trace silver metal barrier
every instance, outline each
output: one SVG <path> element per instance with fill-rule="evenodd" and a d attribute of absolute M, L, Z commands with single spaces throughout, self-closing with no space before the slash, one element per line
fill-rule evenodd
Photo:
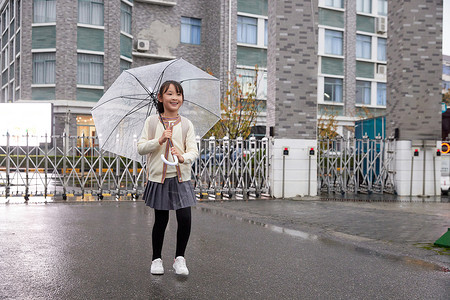
<path fill-rule="evenodd" d="M 394 178 L 394 141 L 380 138 L 371 140 L 366 138 L 362 139 L 348 139 L 339 138 L 335 139 L 322 139 L 318 140 L 318 193 L 338 193 L 342 194 L 349 193 L 395 193 Z"/>
<path fill-rule="evenodd" d="M 14 137 L 6 134 L 7 146 L 0 146 L 0 197 L 23 196 L 27 201 L 30 196 L 59 197 L 66 199 L 70 196 L 95 196 L 102 200 L 104 196 L 129 196 L 137 199 L 143 192 L 147 178 L 143 163 L 131 160 L 99 149 L 97 137 L 75 136 L 52 136 L 49 143 L 42 143 L 37 146 L 29 146 L 28 142 L 38 137 L 25 135 L 26 145 L 22 146 L 14 143 Z M 267 137 L 259 141 L 254 138 L 247 140 L 240 138 L 233 140 L 227 138 L 219 139 L 212 138 L 208 139 L 197 139 L 200 154 L 198 160 L 192 165 L 192 179 L 196 192 L 200 198 L 214 198 L 247 199 L 251 197 L 259 197 L 263 194 L 269 194 L 269 185 L 268 172 L 269 166 L 268 153 L 269 149 Z"/>

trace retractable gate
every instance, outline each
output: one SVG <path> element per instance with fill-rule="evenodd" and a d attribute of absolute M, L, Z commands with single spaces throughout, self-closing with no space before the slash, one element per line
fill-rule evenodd
<path fill-rule="evenodd" d="M 336 139 L 322 139 L 318 141 L 318 185 L 319 193 L 394 193 L 394 141 L 389 139 L 348 139 L 338 138 Z"/>
<path fill-rule="evenodd" d="M 0 197 L 21 196 L 27 198 L 32 195 L 53 196 L 82 195 L 97 195 L 101 197 L 106 194 L 116 196 L 128 195 L 135 197 L 142 195 L 147 178 L 145 170 L 140 163 L 111 153 L 99 150 L 97 137 L 73 136 L 51 136 L 51 143 L 44 143 L 37 146 L 29 146 L 31 140 L 38 138 L 31 136 L 25 135 L 26 146 L 14 145 L 14 137 L 6 135 L 6 146 L 0 146 Z M 200 154 L 198 159 L 192 166 L 192 177 L 195 189 L 200 197 L 220 197 L 239 198 L 258 197 L 262 194 L 269 194 L 268 170 L 269 166 L 268 155 L 269 148 L 267 139 L 257 140 L 253 138 L 246 140 L 239 138 L 235 140 L 229 139 L 197 139 Z"/>

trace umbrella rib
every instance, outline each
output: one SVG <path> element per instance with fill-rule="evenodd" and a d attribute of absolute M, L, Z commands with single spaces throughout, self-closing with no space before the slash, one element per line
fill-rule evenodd
<path fill-rule="evenodd" d="M 203 106 L 191 101 L 184 99 L 183 101 L 193 104 L 203 109 L 216 116 L 220 118 L 222 117 L 218 115 L 212 111 L 207 108 L 206 108 Z"/>
<path fill-rule="evenodd" d="M 150 92 L 147 87 L 143 84 L 141 80 L 139 79 L 133 74 L 129 72 L 126 72 L 135 78 L 136 80 L 147 92 L 148 93 L 151 100 L 150 101 L 152 102 L 153 106 L 156 106 L 157 104 L 157 100 L 154 92 Z M 149 113 L 149 108 L 147 111 L 146 117 L 148 117 Z M 164 123 L 163 125 L 164 129 L 166 129 Z M 160 115 L 159 111 L 157 110 L 159 115 Z M 162 74 L 164 72 L 163 70 Z M 152 89 L 155 90 L 155 89 L 156 88 Z"/>
<path fill-rule="evenodd" d="M 104 146 L 106 143 L 109 139 L 113 133 L 117 128 L 122 120 L 123 120 L 128 116 L 135 112 L 149 104 L 146 103 L 146 104 L 141 107 L 137 108 L 138 104 L 132 109 L 123 116 L 117 123 L 111 131 L 107 138 L 106 139 L 104 143 Z"/>
<path fill-rule="evenodd" d="M 179 60 L 180 60 L 179 58 L 174 60 L 170 63 L 162 70 L 160 75 L 156 82 L 153 90 L 156 90 L 156 87 L 160 85 L 162 81 L 163 76 L 167 68 Z M 164 128 L 165 130 L 165 125 Z M 158 112 L 159 114 L 159 111 Z"/>
<path fill-rule="evenodd" d="M 151 96 L 153 93 L 149 91 L 149 89 L 143 84 L 141 80 L 138 79 L 135 75 L 131 73 L 127 70 L 123 71 L 129 74 L 135 78 L 138 83 L 142 86 L 147 93 Z"/>
<path fill-rule="evenodd" d="M 158 85 L 158 81 L 161 81 L 164 74 L 166 70 L 166 69 L 179 60 L 180 60 L 179 58 L 174 60 L 166 66 L 162 71 L 157 82 Z"/>
<path fill-rule="evenodd" d="M 219 81 L 219 79 L 215 78 L 188 78 L 190 79 L 181 80 L 180 83 L 182 83 L 186 81 L 201 80 Z"/>
<path fill-rule="evenodd" d="M 118 99 L 123 98 L 131 100 L 144 101 L 148 99 L 148 97 L 144 98 L 145 99 L 137 98 L 131 98 L 132 96 L 143 95 L 147 95 L 145 94 L 137 94 L 133 95 L 128 95 L 115 97 L 105 101 L 92 108 L 92 110 L 94 110 L 107 103 Z"/>

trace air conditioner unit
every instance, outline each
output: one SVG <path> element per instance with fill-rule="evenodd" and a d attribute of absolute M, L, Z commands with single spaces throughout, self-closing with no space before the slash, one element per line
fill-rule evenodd
<path fill-rule="evenodd" d="M 385 33 L 387 30 L 387 19 L 384 17 L 378 17 L 377 20 L 377 33 Z"/>
<path fill-rule="evenodd" d="M 140 38 L 137 42 L 137 50 L 140 51 L 148 51 L 149 49 L 149 40 L 140 40 Z"/>
<path fill-rule="evenodd" d="M 377 72 L 377 74 L 381 75 L 386 76 L 387 68 L 387 66 L 385 65 L 380 65 L 382 64 L 378 65 Z"/>

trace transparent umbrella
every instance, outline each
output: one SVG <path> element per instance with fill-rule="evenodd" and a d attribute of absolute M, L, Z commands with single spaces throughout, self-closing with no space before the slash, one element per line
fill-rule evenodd
<path fill-rule="evenodd" d="M 131 69 L 123 71 L 121 74 L 101 98 L 95 107 L 93 107 L 92 112 L 101 149 L 138 161 L 142 158 L 137 152 L 137 143 L 147 117 L 156 113 L 157 95 L 160 85 L 167 80 L 174 80 L 180 82 L 184 91 L 184 102 L 180 109 L 180 115 L 186 117 L 193 123 L 196 135 L 203 137 L 220 118 L 220 83 L 218 79 L 180 58 L 164 62 Z"/>

